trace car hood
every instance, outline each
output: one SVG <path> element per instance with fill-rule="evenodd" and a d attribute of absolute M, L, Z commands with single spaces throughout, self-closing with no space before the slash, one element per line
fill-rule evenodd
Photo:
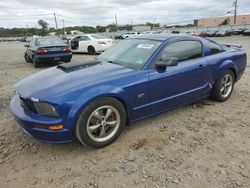
<path fill-rule="evenodd" d="M 41 101 L 54 100 L 59 97 L 88 87 L 92 87 L 101 83 L 116 79 L 135 71 L 136 70 L 131 69 L 115 64 L 94 60 L 80 63 L 84 66 L 76 66 L 70 67 L 71 63 L 60 66 L 54 67 L 40 72 L 27 77 L 15 84 L 14 88 L 17 93 L 22 96 L 26 98 L 33 98 L 37 99 Z M 69 68 L 66 67 L 69 66 Z"/>

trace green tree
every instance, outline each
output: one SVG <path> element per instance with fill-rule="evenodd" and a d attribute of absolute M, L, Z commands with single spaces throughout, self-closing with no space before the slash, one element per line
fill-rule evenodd
<path fill-rule="evenodd" d="M 151 29 L 155 28 L 160 27 L 160 23 L 156 23 L 146 22 L 145 26 L 146 25 L 151 27 Z"/>
<path fill-rule="evenodd" d="M 105 32 L 106 31 L 106 27 L 105 26 L 101 26 L 97 25 L 96 27 L 96 31 L 99 32 Z"/>
<path fill-rule="evenodd" d="M 41 32 L 40 35 L 45 36 L 43 35 L 47 35 L 48 31 L 48 25 L 49 25 L 46 21 L 39 19 L 41 20 L 37 20 L 39 21 L 37 22 L 40 27 L 41 25 L 42 30 L 41 28 Z"/>
<path fill-rule="evenodd" d="M 228 18 L 224 20 L 220 25 L 228 25 L 230 23 L 230 19 Z"/>

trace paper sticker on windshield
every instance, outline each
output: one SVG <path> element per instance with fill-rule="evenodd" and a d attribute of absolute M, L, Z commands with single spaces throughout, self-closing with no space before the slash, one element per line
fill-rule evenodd
<path fill-rule="evenodd" d="M 142 59 L 138 59 L 136 62 L 136 63 L 141 64 L 143 64 L 144 63 Z"/>
<path fill-rule="evenodd" d="M 136 48 L 150 49 L 152 49 L 154 45 L 152 44 L 138 44 Z"/>

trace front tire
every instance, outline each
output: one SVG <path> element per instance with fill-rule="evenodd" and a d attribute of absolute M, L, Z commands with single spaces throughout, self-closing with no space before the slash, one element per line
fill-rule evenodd
<path fill-rule="evenodd" d="M 213 99 L 221 102 L 226 101 L 231 95 L 234 87 L 235 79 L 234 74 L 231 70 L 227 70 L 221 75 L 215 83 L 212 91 L 212 95 L 211 95 Z"/>
<path fill-rule="evenodd" d="M 24 56 L 26 62 L 28 63 L 32 63 L 32 61 L 26 52 Z"/>
<path fill-rule="evenodd" d="M 83 144 L 89 147 L 95 148 L 99 148 L 104 147 L 110 144 L 116 140 L 121 133 L 126 123 L 126 112 L 122 104 L 118 100 L 111 97 L 104 97 L 93 102 L 88 105 L 80 114 L 76 124 L 75 131 L 76 138 Z"/>

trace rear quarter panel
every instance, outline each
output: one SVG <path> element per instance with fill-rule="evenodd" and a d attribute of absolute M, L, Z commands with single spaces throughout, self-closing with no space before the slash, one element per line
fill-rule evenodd
<path fill-rule="evenodd" d="M 230 69 L 235 73 L 236 81 L 239 80 L 244 71 L 246 67 L 246 55 L 245 51 L 241 50 L 233 50 L 235 51 L 229 50 L 231 51 L 224 51 L 224 52 L 213 55 L 210 55 L 206 57 L 206 59 L 208 62 L 210 67 L 211 73 L 211 78 L 214 83 L 222 73 L 227 70 Z"/>

